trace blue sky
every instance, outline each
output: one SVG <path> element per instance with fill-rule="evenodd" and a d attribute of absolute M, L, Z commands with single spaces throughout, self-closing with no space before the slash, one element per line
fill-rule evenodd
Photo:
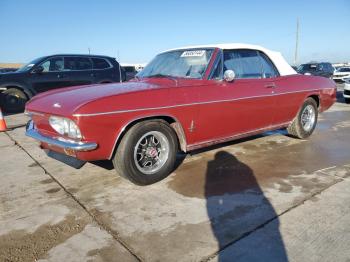
<path fill-rule="evenodd" d="M 295 43 L 296 19 L 300 18 L 300 37 L 299 62 L 306 62 L 311 60 L 350 61 L 350 0 L 312 0 L 306 1 L 248 0 L 244 1 L 224 0 L 209 1 L 205 0 L 150 0 L 114 1 L 64 0 L 56 1 L 38 0 L 34 1 L 0 0 L 0 62 L 26 62 L 40 56 L 56 53 L 88 53 L 88 48 L 95 54 L 102 54 L 117 57 L 122 62 L 138 63 L 147 62 L 158 52 L 167 49 L 186 45 L 234 42 L 257 44 L 275 50 L 281 51 L 289 62 L 293 62 Z"/>

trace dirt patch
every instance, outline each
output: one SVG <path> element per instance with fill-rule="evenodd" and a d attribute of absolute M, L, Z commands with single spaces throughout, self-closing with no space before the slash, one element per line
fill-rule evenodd
<path fill-rule="evenodd" d="M 61 222 L 54 225 L 44 225 L 40 227 L 33 233 L 29 233 L 24 230 L 15 230 L 8 234 L 0 236 L 0 261 L 19 261 L 23 262 L 30 261 L 35 261 L 45 256 L 50 249 L 64 242 L 69 238 L 76 234 L 80 233 L 86 226 L 87 222 L 81 219 L 77 219 L 73 216 L 68 216 Z"/>
<path fill-rule="evenodd" d="M 0 68 L 19 68 L 25 64 L 22 63 L 0 63 Z"/>

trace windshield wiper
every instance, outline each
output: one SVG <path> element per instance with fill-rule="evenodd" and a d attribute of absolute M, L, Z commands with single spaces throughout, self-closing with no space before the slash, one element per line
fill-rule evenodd
<path fill-rule="evenodd" d="M 175 77 L 170 75 L 162 74 L 158 73 L 160 74 L 149 75 L 145 77 L 150 78 L 155 77 L 164 78 L 177 78 Z"/>

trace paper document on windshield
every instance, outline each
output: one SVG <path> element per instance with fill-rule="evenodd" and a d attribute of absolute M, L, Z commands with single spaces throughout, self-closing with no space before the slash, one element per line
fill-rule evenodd
<path fill-rule="evenodd" d="M 181 57 L 201 57 L 205 54 L 205 50 L 193 50 L 191 51 L 184 51 L 181 55 Z"/>

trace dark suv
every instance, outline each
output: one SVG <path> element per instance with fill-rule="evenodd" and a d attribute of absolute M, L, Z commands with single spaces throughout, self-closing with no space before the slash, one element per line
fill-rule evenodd
<path fill-rule="evenodd" d="M 311 63 L 303 64 L 298 67 L 298 73 L 303 74 L 308 74 L 317 76 L 321 76 L 325 77 L 330 78 L 333 76 L 334 70 L 333 66 L 329 63 L 327 62 L 324 62 L 320 63 Z"/>
<path fill-rule="evenodd" d="M 10 112 L 18 112 L 23 111 L 25 103 L 32 97 L 38 93 L 58 88 L 71 86 L 84 85 L 96 83 L 106 83 L 119 82 L 126 79 L 124 71 L 120 69 L 119 63 L 113 57 L 90 55 L 62 55 L 57 55 L 47 56 L 36 59 L 20 68 L 15 72 L 0 74 L 1 104 L 5 111 Z"/>

